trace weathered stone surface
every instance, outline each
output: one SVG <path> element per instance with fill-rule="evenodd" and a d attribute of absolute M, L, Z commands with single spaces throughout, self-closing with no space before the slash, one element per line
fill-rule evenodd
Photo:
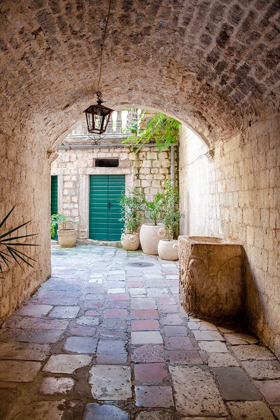
<path fill-rule="evenodd" d="M 240 345 L 253 344 L 258 343 L 258 340 L 253 336 L 247 334 L 237 333 L 233 333 L 229 334 L 225 334 L 225 337 L 228 342 L 233 345 Z"/>
<path fill-rule="evenodd" d="M 102 365 L 98 366 L 93 366 L 90 370 L 90 374 L 89 383 L 91 386 L 91 391 L 94 398 L 101 400 L 126 400 L 132 396 L 131 385 L 131 374 L 130 367 L 124 366 L 111 366 Z"/>
<path fill-rule="evenodd" d="M 198 341 L 225 341 L 224 339 L 219 332 L 215 331 L 198 331 L 194 330 L 193 333 L 195 337 Z"/>
<path fill-rule="evenodd" d="M 10 341 L 14 341 L 34 343 L 42 343 L 40 344 L 49 343 L 54 343 L 59 340 L 59 339 L 63 333 L 63 330 L 39 330 L 27 329 L 23 330 L 19 329 L 11 329 L 13 330 L 8 330 L 4 332 L 4 333 L 0 335 L 0 341 L 4 341 L 6 342 Z"/>
<path fill-rule="evenodd" d="M 33 344 L 17 342 L 11 342 L 7 343 L 0 343 L 0 359 L 10 359 L 27 360 L 42 361 L 46 358 L 50 351 L 50 346 L 47 344 Z"/>
<path fill-rule="evenodd" d="M 175 391 L 175 402 L 177 411 L 182 415 L 187 415 L 192 416 L 199 415 L 203 412 L 209 416 L 222 416 L 227 414 L 226 409 L 221 397 L 218 389 L 210 373 L 203 370 L 197 367 L 179 366 L 181 367 L 170 367 L 171 374 Z M 185 381 L 187 377 L 189 381 Z"/>
<path fill-rule="evenodd" d="M 264 420 L 273 420 L 274 416 L 269 409 L 263 402 L 259 401 L 249 401 L 247 402 L 230 402 L 227 404 L 232 415 L 236 419 L 240 418 L 241 419 L 245 418 L 249 420 L 257 420 L 255 419 Z"/>
<path fill-rule="evenodd" d="M 82 316 L 78 318 L 77 317 L 76 324 L 79 325 L 96 326 L 99 324 L 99 319 L 98 317 Z"/>
<path fill-rule="evenodd" d="M 61 354 L 59 355 L 52 355 L 49 360 L 45 366 L 43 370 L 48 372 L 57 373 L 66 373 L 71 374 L 77 369 L 88 365 L 91 361 L 92 357 L 87 355 L 69 355 Z"/>
<path fill-rule="evenodd" d="M 243 400 L 247 401 L 254 400 L 260 400 L 262 397 L 258 390 L 254 386 L 250 381 L 248 377 L 241 368 L 237 367 L 223 367 L 219 368 L 213 368 L 212 370 L 216 376 L 219 386 L 220 392 L 224 400 Z"/>
<path fill-rule="evenodd" d="M 191 314 L 215 318 L 228 318 L 237 317 L 242 313 L 244 304 L 244 294 L 245 286 L 242 275 L 243 265 L 243 249 L 241 245 L 230 243 L 223 244 L 223 241 L 216 238 L 189 236 L 182 235 L 179 239 L 180 281 L 180 296 L 183 307 Z"/>
<path fill-rule="evenodd" d="M 240 346 L 235 346 L 234 345 L 233 350 L 237 357 L 241 360 L 275 360 L 275 356 L 266 348 L 262 346 L 252 345 L 238 345 Z"/>
<path fill-rule="evenodd" d="M 127 352 L 125 348 L 125 342 L 121 340 L 109 340 L 101 339 L 98 344 L 97 353 L 100 354 L 107 355 L 122 354 L 126 354 Z"/>
<path fill-rule="evenodd" d="M 25 316 L 36 316 L 38 317 L 46 315 L 53 309 L 53 306 L 47 305 L 39 305 L 29 304 L 24 306 L 21 309 L 15 313 L 18 315 Z"/>
<path fill-rule="evenodd" d="M 236 360 L 231 354 L 227 353 L 210 353 L 209 355 L 208 362 L 208 366 L 211 367 L 220 367 L 235 366 L 239 366 L 238 362 Z"/>
<path fill-rule="evenodd" d="M 164 363 L 146 363 L 142 364 L 138 364 L 134 365 L 134 370 L 135 380 L 141 382 L 145 383 L 152 382 L 161 382 L 168 376 L 168 372 Z"/>
<path fill-rule="evenodd" d="M 137 420 L 159 420 L 157 419 L 166 420 L 174 420 L 174 413 L 171 413 L 159 411 L 143 411 L 139 413 L 138 413 L 135 418 Z"/>
<path fill-rule="evenodd" d="M 68 394 L 72 389 L 74 385 L 74 380 L 71 378 L 61 378 L 47 377 L 43 379 L 40 389 L 40 393 L 48 395 L 61 394 Z"/>
<path fill-rule="evenodd" d="M 219 341 L 203 341 L 198 343 L 201 349 L 209 353 L 227 353 L 228 351 L 228 350 L 225 344 Z"/>
<path fill-rule="evenodd" d="M 131 340 L 132 344 L 159 344 L 163 343 L 163 340 L 161 335 L 159 331 L 142 331 L 138 332 L 132 332 L 131 335 Z"/>
<path fill-rule="evenodd" d="M 174 406 L 172 391 L 171 387 L 167 386 L 135 386 L 136 400 L 136 405 L 140 407 L 151 407 L 169 408 Z"/>
<path fill-rule="evenodd" d="M 270 380 L 268 381 L 254 381 L 255 386 L 257 387 L 264 396 L 268 403 L 274 405 L 280 405 L 280 380 Z"/>
<path fill-rule="evenodd" d="M 95 353 L 97 346 L 97 340 L 96 338 L 86 337 L 80 337 L 76 336 L 78 337 L 71 337 L 67 338 L 64 347 L 67 350 L 74 353 L 78 353 L 91 354 Z"/>
<path fill-rule="evenodd" d="M 242 364 L 247 372 L 250 376 L 256 379 L 276 379 L 280 378 L 280 363 L 277 361 L 243 361 Z"/>
<path fill-rule="evenodd" d="M 15 420 L 29 420 L 32 418 L 37 418 L 41 420 L 49 420 L 50 418 L 53 420 L 61 420 L 64 412 L 63 407 L 63 401 L 43 401 L 34 403 L 33 403 L 22 409 L 19 414 L 15 416 Z"/>
<path fill-rule="evenodd" d="M 31 382 L 37 375 L 41 368 L 41 363 L 37 362 L 27 361 L 12 361 L 6 360 L 4 361 L 0 361 L 0 381 L 15 382 Z"/>
<path fill-rule="evenodd" d="M 100 405 L 93 403 L 91 403 L 86 405 L 86 407 L 84 416 L 84 420 L 93 420 L 91 419 L 100 420 L 105 420 L 103 419 L 112 420 L 129 420 L 129 416 L 127 412 L 124 411 L 117 407 L 110 405 Z"/>
<path fill-rule="evenodd" d="M 80 309 L 80 307 L 74 306 L 60 306 L 62 307 L 56 306 L 49 314 L 48 316 L 51 318 L 75 318 L 77 315 Z"/>
<path fill-rule="evenodd" d="M 164 357 L 164 350 L 163 345 L 152 345 L 146 344 L 148 345 L 143 345 L 138 347 L 133 350 L 132 359 L 133 362 L 139 363 L 144 362 L 144 363 L 151 362 L 149 363 L 156 362 L 162 362 L 165 360 Z"/>

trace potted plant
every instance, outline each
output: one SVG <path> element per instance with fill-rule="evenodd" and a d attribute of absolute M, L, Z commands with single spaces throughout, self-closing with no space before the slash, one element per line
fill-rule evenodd
<path fill-rule="evenodd" d="M 76 247 L 77 231 L 73 226 L 76 222 L 69 222 L 72 223 L 72 228 L 68 228 L 67 225 L 67 217 L 62 214 L 59 213 L 51 215 L 51 236 L 54 237 L 56 232 L 56 227 L 57 229 L 58 241 L 60 246 L 64 248 L 72 247 Z"/>
<path fill-rule="evenodd" d="M 145 200 L 144 207 L 145 218 L 151 223 L 146 223 L 141 226 L 140 233 L 140 241 L 143 252 L 147 254 L 156 255 L 158 254 L 158 243 L 160 239 L 164 236 L 164 230 L 163 226 L 159 224 L 163 212 L 164 198 L 163 194 L 157 193 L 153 201 L 149 201 Z"/>
<path fill-rule="evenodd" d="M 121 211 L 122 215 L 120 220 L 124 222 L 124 226 L 123 231 L 121 238 L 121 243 L 124 249 L 129 251 L 133 251 L 138 249 L 140 244 L 139 233 L 139 228 L 141 224 L 143 216 L 143 210 L 142 210 L 144 199 L 144 195 L 136 188 L 129 190 L 128 194 L 123 193 L 120 198 Z"/>
<path fill-rule="evenodd" d="M 165 235 L 164 234 L 165 238 L 160 240 L 158 246 L 158 253 L 160 258 L 166 260 L 178 260 L 178 241 L 174 239 L 177 235 L 180 219 L 180 213 L 178 209 L 179 195 L 178 189 L 172 185 L 171 180 L 167 180 L 165 183 L 164 200 L 164 215 L 163 219 Z"/>

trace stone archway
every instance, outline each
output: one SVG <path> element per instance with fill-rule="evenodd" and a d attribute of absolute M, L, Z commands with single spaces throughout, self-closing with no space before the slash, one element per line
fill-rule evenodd
<path fill-rule="evenodd" d="M 255 290 L 248 303 L 253 326 L 272 348 L 279 349 L 277 294 L 275 290 L 279 277 L 276 268 L 279 260 L 278 237 L 274 237 L 274 223 L 277 230 L 279 203 L 279 186 L 277 178 L 279 147 L 276 134 L 279 123 L 279 44 L 276 37 L 279 31 L 277 1 L 259 1 L 243 4 L 232 1 L 187 2 L 133 1 L 113 2 L 104 58 L 104 74 L 102 80 L 102 94 L 110 107 L 131 105 L 155 108 L 169 113 L 188 125 L 235 167 L 253 165 L 249 175 L 239 168 L 240 184 L 234 184 L 233 191 L 228 190 L 232 176 L 230 170 L 222 169 L 218 161 L 216 168 L 226 174 L 220 185 L 221 201 L 212 205 L 217 209 L 227 206 L 228 210 L 220 218 L 222 224 L 231 222 L 228 215 L 234 215 L 234 203 L 225 205 L 229 192 L 240 194 L 238 206 L 245 218 L 233 222 L 240 228 L 236 237 L 245 243 L 255 277 L 247 286 Z M 71 0 L 67 3 L 39 0 L 12 2 L 8 0 L 1 3 L 1 37 L 0 46 L 3 57 L 1 68 L 1 132 L 1 166 L 2 208 L 6 210 L 17 204 L 14 220 L 33 219 L 32 230 L 39 232 L 40 247 L 31 253 L 37 260 L 35 269 L 26 268 L 22 271 L 15 267 L 6 275 L 0 315 L 2 319 L 13 311 L 50 273 L 49 214 L 49 177 L 51 154 L 92 100 L 96 85 L 100 41 L 108 3 Z M 255 314 L 256 295 L 263 303 L 261 317 Z M 240 149 L 241 133 L 244 129 L 245 148 Z M 246 228 L 248 235 L 243 237 L 241 231 Z M 260 168 L 263 172 L 260 182 L 258 173 Z M 255 214 L 250 215 L 250 207 L 254 208 Z M 232 157 L 235 149 L 239 157 Z"/>

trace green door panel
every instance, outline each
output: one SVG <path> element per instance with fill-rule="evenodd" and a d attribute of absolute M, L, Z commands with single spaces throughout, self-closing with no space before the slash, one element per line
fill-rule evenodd
<path fill-rule="evenodd" d="M 54 214 L 58 213 L 58 176 L 51 176 L 51 215 Z M 51 239 L 57 240 L 57 234 L 55 234 L 55 236 Z M 57 227 L 56 230 L 57 232 Z"/>
<path fill-rule="evenodd" d="M 119 198 L 121 193 L 125 187 L 125 175 L 90 175 L 89 202 L 89 239 L 116 241 L 120 240 L 123 223 L 119 221 L 121 215 L 119 203 Z"/>

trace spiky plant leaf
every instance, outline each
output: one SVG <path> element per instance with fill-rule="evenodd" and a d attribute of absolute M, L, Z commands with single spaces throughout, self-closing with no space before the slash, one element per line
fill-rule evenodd
<path fill-rule="evenodd" d="M 26 254 L 19 250 L 13 247 L 26 246 L 40 246 L 36 244 L 17 242 L 12 241 L 25 240 L 32 237 L 37 235 L 35 234 L 29 234 L 14 236 L 9 236 L 16 231 L 30 223 L 32 221 L 28 221 L 19 225 L 12 229 L 3 232 L 0 236 L 0 278 L 3 278 L 3 271 L 4 265 L 9 268 L 13 261 L 17 263 L 20 267 L 22 262 L 33 268 L 33 265 L 29 261 L 36 261 L 30 257 Z M 15 207 L 15 205 L 7 214 L 0 223 L 0 230 L 11 214 Z"/>

